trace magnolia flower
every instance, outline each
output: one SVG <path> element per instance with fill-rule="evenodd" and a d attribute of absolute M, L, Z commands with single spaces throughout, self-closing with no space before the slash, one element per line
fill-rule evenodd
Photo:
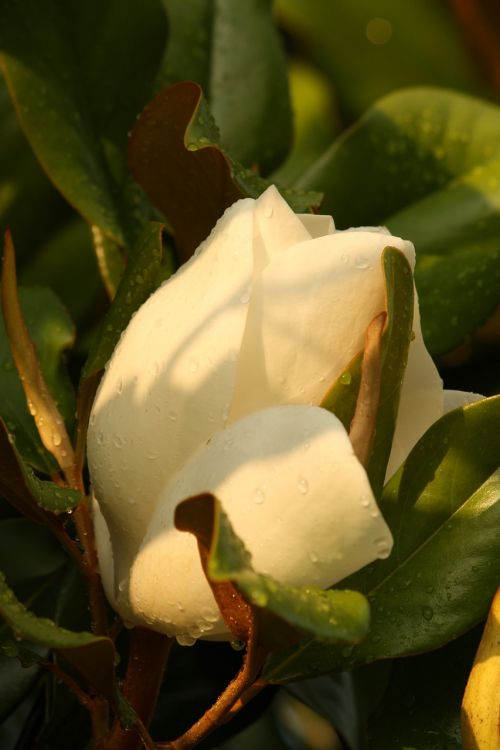
<path fill-rule="evenodd" d="M 273 187 L 256 200 L 242 199 L 229 208 L 194 256 L 141 307 L 125 331 L 106 370 L 93 407 L 88 436 L 89 467 L 93 486 L 96 539 L 105 590 L 111 604 L 128 623 L 146 625 L 188 643 L 199 637 L 231 638 L 203 574 L 194 537 L 173 527 L 174 510 L 180 500 L 201 492 L 213 492 L 220 500 L 237 534 L 251 553 L 254 568 L 284 583 L 328 587 L 365 565 L 390 553 L 392 537 L 377 507 L 364 469 L 355 456 L 345 429 L 336 417 L 319 406 L 327 391 L 362 347 L 368 324 L 386 307 L 380 254 L 387 245 L 399 248 L 414 266 L 414 245 L 377 227 L 336 232 L 331 216 L 295 215 Z M 414 329 L 388 473 L 392 475 L 425 430 L 444 413 L 442 383 L 423 342 L 416 303 Z"/>

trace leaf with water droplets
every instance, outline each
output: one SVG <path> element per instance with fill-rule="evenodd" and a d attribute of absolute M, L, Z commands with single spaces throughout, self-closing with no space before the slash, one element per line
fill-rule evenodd
<path fill-rule="evenodd" d="M 262 173 L 267 174 L 281 162 L 287 153 L 292 135 L 291 111 L 289 98 L 286 63 L 279 34 L 273 22 L 272 0 L 250 0 L 237 4 L 229 0 L 216 3 L 192 2 L 186 4 L 184 0 L 170 0 L 166 6 L 169 23 L 169 42 L 157 84 L 158 90 L 179 81 L 195 81 L 203 88 L 213 114 L 220 129 L 222 143 L 237 160 L 249 166 L 257 165 Z M 244 77 L 245 86 L 240 85 Z"/>
<path fill-rule="evenodd" d="M 50 619 L 38 617 L 28 610 L 16 597 L 5 581 L 4 575 L 0 571 L 0 614 L 17 636 L 21 636 L 26 641 L 52 649 L 73 667 L 83 679 L 114 703 L 116 697 L 114 677 L 115 651 L 113 642 L 108 638 L 95 636 L 88 632 L 74 632 L 58 626 Z"/>
<path fill-rule="evenodd" d="M 174 232 L 178 254 L 183 261 L 187 260 L 198 246 L 209 234 L 224 211 L 237 200 L 247 196 L 256 198 L 270 185 L 267 181 L 233 161 L 219 144 L 217 131 L 203 98 L 201 89 L 195 82 L 182 81 L 159 93 L 141 114 L 132 132 L 129 143 L 129 165 L 136 179 L 154 204 L 166 217 Z M 296 193 L 292 191 L 282 191 L 294 210 L 303 210 L 320 204 L 321 196 L 317 193 Z"/>
<path fill-rule="evenodd" d="M 269 576 L 256 573 L 251 566 L 251 556 L 234 532 L 229 521 L 220 504 L 212 495 L 204 495 L 189 499 L 178 505 L 175 518 L 177 527 L 195 534 L 208 552 L 206 567 L 207 577 L 214 587 L 230 582 L 253 608 L 261 611 L 259 615 L 260 640 L 282 648 L 287 641 L 298 640 L 299 634 L 306 632 L 321 640 L 349 643 L 357 642 L 366 636 L 369 627 L 370 613 L 366 599 L 356 591 L 324 590 L 313 587 L 295 587 L 279 583 Z M 292 636 L 293 630 L 299 631 Z"/>
<path fill-rule="evenodd" d="M 359 589 L 366 594 L 372 608 L 372 625 L 367 638 L 353 649 L 348 658 L 334 647 L 321 647 L 311 642 L 270 662 L 266 675 L 272 681 L 286 681 L 313 674 L 312 663 L 321 663 L 324 671 L 344 669 L 376 660 L 406 655 L 438 648 L 467 630 L 485 617 L 500 577 L 500 454 L 498 442 L 492 439 L 500 422 L 500 395 L 474 403 L 446 414 L 427 431 L 414 448 L 401 468 L 384 489 L 380 507 L 395 539 L 394 550 L 389 558 L 378 561 L 343 581 L 343 585 Z"/>
<path fill-rule="evenodd" d="M 142 223 L 144 215 L 143 201 L 125 168 L 124 155 L 127 132 L 151 92 L 151 83 L 161 62 L 166 34 L 166 20 L 162 5 L 156 0 L 123 0 L 105 6 L 98 0 L 59 5 L 47 0 L 14 0 L 0 4 L 0 30 L 1 62 L 21 125 L 39 160 L 55 185 L 86 220 L 122 246 L 131 245 L 138 224 Z"/>
<path fill-rule="evenodd" d="M 500 126 L 500 107 L 450 91 L 434 89 L 413 89 L 392 94 L 377 102 L 352 129 L 343 135 L 299 181 L 302 187 L 324 191 L 326 197 L 322 210 L 333 213 L 338 227 L 384 224 L 395 235 L 411 239 L 417 250 L 416 283 L 419 294 L 423 333 L 427 346 L 433 355 L 442 354 L 465 342 L 494 312 L 500 303 L 500 247 L 497 240 L 500 229 L 500 143 L 498 137 Z M 366 175 L 367 162 L 371 168 Z"/>

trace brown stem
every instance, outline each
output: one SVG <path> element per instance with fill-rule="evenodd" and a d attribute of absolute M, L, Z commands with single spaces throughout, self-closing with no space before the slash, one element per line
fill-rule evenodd
<path fill-rule="evenodd" d="M 151 630 L 136 627 L 132 632 L 130 649 L 123 689 L 124 696 L 135 710 L 141 723 L 128 730 L 123 729 L 118 719 L 116 719 L 110 734 L 104 744 L 105 750 L 137 750 L 142 742 L 147 747 L 148 738 L 147 729 L 151 721 L 160 688 L 165 666 L 172 643 L 172 639 Z"/>
<path fill-rule="evenodd" d="M 223 721 L 226 723 L 232 719 L 245 705 L 265 688 L 269 685 L 266 681 L 258 679 L 245 690 L 237 701 L 233 705 Z"/>
<path fill-rule="evenodd" d="M 157 750 L 187 750 L 195 746 L 219 726 L 227 721 L 228 714 L 252 684 L 261 668 L 266 654 L 257 643 L 257 638 L 251 638 L 248 643 L 248 649 L 242 666 L 238 674 L 229 684 L 212 707 L 208 709 L 202 717 L 188 730 L 182 735 L 173 741 L 156 743 Z"/>
<path fill-rule="evenodd" d="M 73 517 L 79 540 L 83 550 L 86 563 L 84 574 L 86 578 L 89 594 L 92 630 L 96 635 L 106 635 L 108 631 L 106 609 L 94 537 L 94 531 L 87 498 L 84 498 L 74 510 Z"/>

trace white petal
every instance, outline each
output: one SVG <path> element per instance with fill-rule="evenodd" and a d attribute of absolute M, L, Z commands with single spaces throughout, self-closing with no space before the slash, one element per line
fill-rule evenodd
<path fill-rule="evenodd" d="M 292 211 L 275 186 L 271 185 L 255 202 L 255 230 L 262 246 L 263 262 L 256 261 L 256 268 L 264 267 L 274 256 L 279 255 L 289 247 L 299 242 L 310 240 L 311 236 L 298 216 Z"/>
<path fill-rule="evenodd" d="M 335 233 L 335 226 L 333 218 L 327 215 L 313 214 L 296 214 L 305 228 L 313 239 Z"/>
<path fill-rule="evenodd" d="M 466 392 L 455 390 L 444 390 L 444 412 L 445 414 L 457 408 L 463 407 L 484 399 L 486 396 L 472 392 Z"/>
<path fill-rule="evenodd" d="M 408 362 L 402 386 L 398 415 L 391 453 L 386 473 L 386 479 L 390 478 L 404 461 L 411 450 L 425 432 L 443 413 L 443 394 L 442 381 L 432 359 L 425 346 L 421 330 L 417 295 L 415 291 L 415 305 L 413 325 L 414 338 L 410 343 Z"/>
<path fill-rule="evenodd" d="M 163 492 L 157 510 L 132 570 L 129 595 L 134 617 L 168 634 L 182 634 L 194 637 L 227 637 L 227 632 L 201 568 L 194 536 L 174 529 L 173 516 L 176 504 L 185 497 L 210 490 L 219 497 L 235 531 L 252 554 L 252 562 L 256 571 L 269 574 L 281 582 L 298 585 L 308 584 L 326 588 L 378 557 L 387 556 L 392 545 L 391 535 L 376 506 L 365 471 L 356 458 L 345 430 L 333 415 L 318 407 L 280 406 L 250 415 L 218 434 L 192 457 Z"/>
<path fill-rule="evenodd" d="M 254 200 L 242 200 L 226 212 L 208 239 L 191 259 L 141 307 L 129 325 L 113 355 L 99 389 L 91 416 L 88 439 L 89 466 L 95 494 L 107 523 L 113 544 L 117 583 L 125 576 L 148 525 L 160 491 L 182 462 L 216 430 L 222 428 L 227 420 L 235 377 L 237 358 L 244 329 L 251 290 L 253 260 L 252 249 Z"/>
<path fill-rule="evenodd" d="M 282 403 L 319 404 L 328 389 L 352 359 L 363 347 L 366 330 L 373 317 L 385 308 L 385 287 L 381 264 L 381 252 L 388 245 L 399 247 L 413 263 L 413 245 L 400 239 L 376 232 L 338 232 L 332 235 L 301 243 L 287 249 L 286 253 L 275 256 L 263 271 L 261 279 L 255 282 L 238 368 L 237 382 L 231 412 L 231 421 L 266 406 Z"/>

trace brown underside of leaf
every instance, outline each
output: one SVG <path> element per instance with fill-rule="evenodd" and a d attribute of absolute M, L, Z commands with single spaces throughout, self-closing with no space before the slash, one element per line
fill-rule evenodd
<path fill-rule="evenodd" d="M 196 248 L 208 235 L 226 208 L 244 195 L 233 181 L 230 168 L 225 155 L 219 147 L 212 144 L 190 151 L 185 142 L 187 131 L 198 109 L 202 94 L 201 88 L 194 82 L 185 81 L 174 85 L 159 93 L 141 114 L 130 136 L 128 151 L 128 160 L 131 171 L 154 205 L 165 215 L 174 232 L 179 258 L 183 263 L 190 257 Z"/>

